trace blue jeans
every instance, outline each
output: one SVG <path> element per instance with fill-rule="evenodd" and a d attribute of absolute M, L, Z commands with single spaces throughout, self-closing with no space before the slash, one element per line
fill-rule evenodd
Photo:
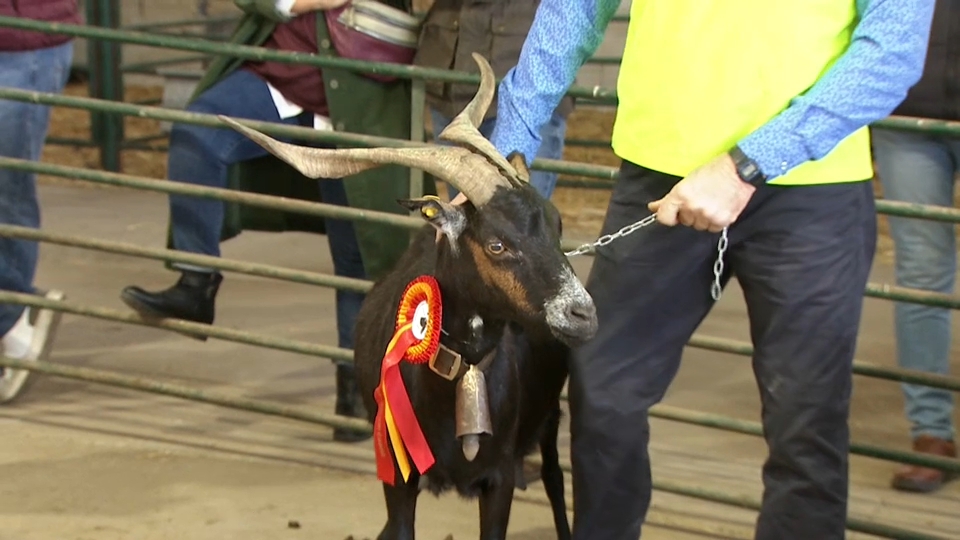
<path fill-rule="evenodd" d="M 170 180 L 211 187 L 226 188 L 228 168 L 234 164 L 266 155 L 266 149 L 232 129 L 221 129 L 176 123 L 171 130 L 168 160 L 168 175 Z M 210 114 L 218 114 L 249 119 L 295 125 L 313 120 L 311 113 L 285 119 L 280 118 L 265 82 L 252 72 L 240 68 L 204 92 L 187 107 L 187 111 Z M 171 194 L 170 203 L 174 249 L 213 256 L 220 256 L 219 245 L 224 216 L 224 205 L 221 201 Z M 352 222 L 346 220 L 326 219 L 325 226 L 336 275 L 361 279 L 366 277 Z M 336 295 L 338 346 L 352 348 L 354 323 L 364 296 L 360 293 L 337 290 Z M 348 206 L 342 179 L 319 180 L 321 196 L 326 203 Z M 177 265 L 181 269 L 196 269 L 189 266 Z"/>
<path fill-rule="evenodd" d="M 560 160 L 563 156 L 566 123 L 566 119 L 554 112 L 549 121 L 541 130 L 542 143 L 535 157 Z M 530 183 L 543 197 L 549 199 L 554 191 L 558 177 L 557 173 L 531 170 L 531 176 Z M 434 136 L 438 135 L 452 120 L 431 108 L 430 111 Z M 495 116 L 484 120 L 479 127 L 480 133 L 489 139 L 492 134 L 495 124 Z M 448 186 L 451 200 L 460 192 L 452 186 Z M 437 140 L 437 144 L 451 144 L 444 141 Z"/>
<path fill-rule="evenodd" d="M 50 93 L 61 93 L 69 76 L 73 50 L 72 41 L 58 46 L 26 52 L 0 52 L 0 86 Z M 0 100 L 0 156 L 38 161 L 41 155 L 49 125 L 50 107 L 21 102 Z M 0 223 L 35 228 L 40 227 L 40 212 L 34 173 L 0 168 Z M 4 290 L 30 294 L 34 293 L 33 282 L 38 260 L 38 246 L 36 242 L 0 237 L 0 290 Z M 24 311 L 24 306 L 0 303 L 0 336 L 6 335 Z"/>
<path fill-rule="evenodd" d="M 886 199 L 949 207 L 953 207 L 954 177 L 960 164 L 960 140 L 914 133 L 873 128 L 872 135 L 876 164 Z M 889 217 L 896 258 L 896 284 L 901 286 L 949 294 L 953 292 L 956 269 L 956 250 L 953 224 L 901 217 Z M 895 308 L 895 324 L 898 363 L 903 368 L 946 375 L 949 371 L 951 342 L 951 310 L 909 303 L 896 303 Z M 953 399 L 951 391 L 903 383 L 906 413 L 912 425 L 912 436 L 926 435 L 949 440 L 955 435 L 952 419 Z"/>

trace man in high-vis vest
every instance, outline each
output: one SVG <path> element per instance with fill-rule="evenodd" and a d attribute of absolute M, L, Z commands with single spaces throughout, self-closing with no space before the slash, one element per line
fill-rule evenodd
<path fill-rule="evenodd" d="M 648 409 L 662 398 L 678 368 L 683 347 L 713 305 L 714 263 L 726 232 L 720 285 L 735 275 L 745 294 L 754 349 L 753 365 L 763 406 L 762 421 L 770 454 L 763 468 L 764 494 L 755 537 L 762 540 L 831 540 L 844 538 L 848 491 L 849 407 L 852 383 L 851 370 L 864 289 L 875 249 L 876 229 L 868 124 L 889 115 L 921 76 L 934 3 L 930 0 L 633 0 L 618 84 L 619 107 L 612 137 L 613 149 L 623 161 L 603 225 L 605 235 L 655 212 L 659 221 L 598 249 L 588 283 L 601 322 L 596 337 L 573 353 L 570 392 L 575 540 L 636 540 L 651 498 Z M 517 150 L 531 161 L 538 147 L 537 135 L 586 59 L 594 53 L 620 0 L 543 0 L 516 66 L 499 87 L 498 122 L 491 140 L 505 156 Z"/>

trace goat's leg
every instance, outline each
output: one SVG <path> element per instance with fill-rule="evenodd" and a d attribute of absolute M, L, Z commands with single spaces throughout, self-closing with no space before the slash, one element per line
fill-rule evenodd
<path fill-rule="evenodd" d="M 419 493 L 418 478 L 413 475 L 408 483 L 404 483 L 397 472 L 398 481 L 397 485 L 391 486 L 385 483 L 383 485 L 388 518 L 384 528 L 376 540 L 415 540 L 415 517 L 417 498 Z"/>
<path fill-rule="evenodd" d="M 500 468 L 499 481 L 490 483 L 484 488 L 479 500 L 480 520 L 480 540 L 505 540 L 515 487 L 515 468 L 514 461 L 507 459 Z"/>
<path fill-rule="evenodd" d="M 541 478 L 552 509 L 558 540 L 570 540 L 571 532 L 566 512 L 564 479 L 562 470 L 559 463 L 558 446 L 558 436 L 561 410 L 558 403 L 556 409 L 551 413 L 540 441 L 540 445 L 542 461 L 541 470 Z"/>

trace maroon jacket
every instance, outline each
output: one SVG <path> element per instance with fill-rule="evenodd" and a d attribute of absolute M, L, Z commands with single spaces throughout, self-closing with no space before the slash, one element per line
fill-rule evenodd
<path fill-rule="evenodd" d="M 82 20 L 78 8 L 77 0 L 0 0 L 0 15 L 62 23 L 81 24 Z M 51 47 L 62 44 L 70 40 L 70 36 L 50 34 L 15 29 L 7 27 L 0 27 L 0 51 L 25 51 Z"/>

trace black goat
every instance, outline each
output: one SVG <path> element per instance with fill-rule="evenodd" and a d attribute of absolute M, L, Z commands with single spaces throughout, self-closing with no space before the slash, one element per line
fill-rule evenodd
<path fill-rule="evenodd" d="M 400 372 L 412 406 L 435 461 L 421 476 L 415 468 L 404 482 L 395 463 L 396 483 L 384 482 L 388 519 L 379 540 L 413 540 L 417 496 L 423 488 L 436 494 L 454 488 L 463 496 L 480 498 L 481 540 L 505 539 L 514 492 L 523 458 L 540 446 L 542 461 L 541 475 L 551 504 L 559 539 L 570 538 L 557 445 L 561 391 L 567 376 L 567 348 L 591 337 L 598 330 L 594 303 L 575 275 L 560 246 L 561 222 L 558 210 L 525 182 L 529 175 L 521 157 L 505 160 L 476 129 L 492 99 L 494 87 L 493 71 L 481 56 L 473 55 L 481 69 L 481 85 L 476 97 L 440 136 L 461 144 L 457 147 L 327 150 L 305 148 L 281 143 L 226 119 L 228 123 L 311 177 L 340 177 L 388 162 L 421 168 L 459 187 L 470 202 L 457 206 L 432 197 L 400 201 L 407 209 L 418 211 L 431 226 L 421 230 L 394 269 L 374 285 L 360 309 L 355 332 L 355 362 L 358 380 L 371 421 L 375 420 L 383 357 L 396 331 L 397 308 L 409 283 L 419 276 L 432 276 L 438 284 L 442 300 L 441 345 L 461 355 L 463 364 L 483 370 L 490 421 L 483 436 L 469 435 L 458 441 L 458 377 L 471 369 L 463 369 L 446 379 L 424 365 L 400 364 Z"/>

